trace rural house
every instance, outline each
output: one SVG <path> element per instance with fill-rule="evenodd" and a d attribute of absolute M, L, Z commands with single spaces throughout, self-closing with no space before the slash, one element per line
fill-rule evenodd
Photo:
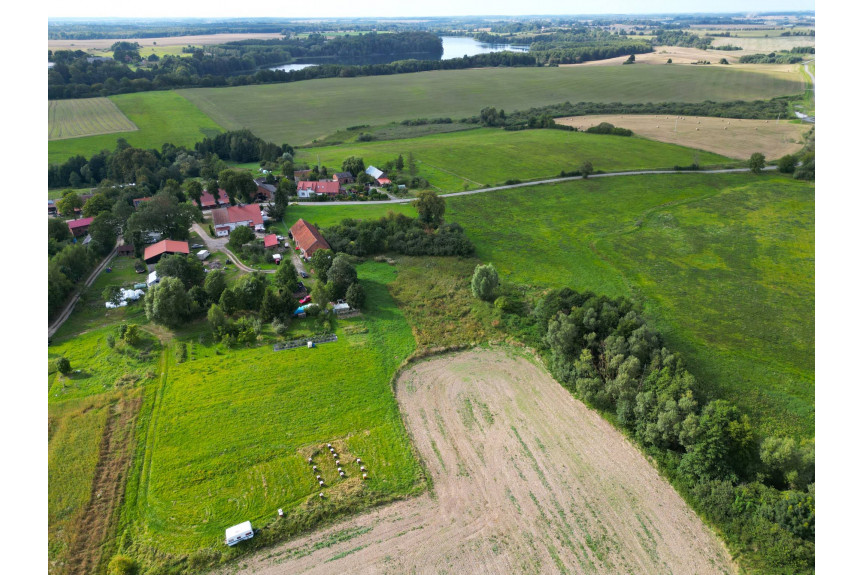
<path fill-rule="evenodd" d="M 333 175 L 333 180 L 338 182 L 340 186 L 354 183 L 355 179 L 353 175 L 349 172 L 338 172 Z"/>
<path fill-rule="evenodd" d="M 338 181 L 300 181 L 297 185 L 297 195 L 301 198 L 309 198 L 313 196 L 321 196 L 325 195 L 331 197 L 337 196 L 342 192 Z"/>
<path fill-rule="evenodd" d="M 205 190 L 203 191 L 200 199 L 201 209 L 212 209 L 228 205 L 230 202 L 226 192 L 222 189 L 218 189 L 218 200 L 209 192 Z"/>
<path fill-rule="evenodd" d="M 268 249 L 276 248 L 280 245 L 276 234 L 270 234 L 264 237 L 264 247 Z"/>
<path fill-rule="evenodd" d="M 163 240 L 145 248 L 144 255 L 144 261 L 149 264 L 156 263 L 164 254 L 182 254 L 189 255 L 189 243 L 184 241 Z"/>
<path fill-rule="evenodd" d="M 309 258 L 319 249 L 330 249 L 329 245 L 317 229 L 316 227 L 308 223 L 304 219 L 299 219 L 290 230 L 293 239 L 297 247 L 305 258 Z"/>
<path fill-rule="evenodd" d="M 93 216 L 88 218 L 83 218 L 75 220 L 67 220 L 66 222 L 70 230 L 74 237 L 81 237 L 87 235 L 89 227 L 93 220 Z"/>
<path fill-rule="evenodd" d="M 145 198 L 141 198 L 133 199 L 133 206 L 136 210 L 142 203 L 144 203 L 148 202 L 152 200 L 152 197 L 143 197 Z"/>
<path fill-rule="evenodd" d="M 228 236 L 236 227 L 241 226 L 253 227 L 255 231 L 264 231 L 263 218 L 259 206 L 252 204 L 240 206 L 232 206 L 212 210 L 213 224 L 216 236 L 221 237 Z"/>
<path fill-rule="evenodd" d="M 266 182 L 266 178 L 255 178 L 255 182 L 257 186 L 257 200 L 263 202 L 272 202 L 275 198 L 276 186 Z"/>

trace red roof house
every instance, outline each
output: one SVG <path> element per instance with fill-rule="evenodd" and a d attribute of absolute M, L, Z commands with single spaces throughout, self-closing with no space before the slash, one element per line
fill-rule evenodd
<path fill-rule="evenodd" d="M 78 237 L 85 235 L 88 233 L 89 226 L 92 222 L 94 218 L 90 217 L 88 218 L 84 218 L 73 220 L 67 220 L 66 222 L 73 236 Z"/>
<path fill-rule="evenodd" d="M 279 242 L 276 234 L 270 234 L 264 237 L 264 248 L 275 248 L 279 246 Z"/>
<path fill-rule="evenodd" d="M 391 180 L 385 177 L 381 177 L 376 180 L 379 185 L 387 185 L 392 183 Z"/>
<path fill-rule="evenodd" d="M 217 236 L 222 237 L 226 236 L 238 226 L 243 225 L 252 227 L 257 231 L 263 231 L 264 227 L 263 222 L 263 218 L 259 206 L 255 204 L 248 204 L 241 206 L 232 206 L 212 210 L 213 224 Z"/>
<path fill-rule="evenodd" d="M 294 241 L 296 245 L 301 251 L 304 257 L 310 258 L 318 249 L 330 249 L 329 245 L 314 225 L 308 224 L 304 219 L 299 219 L 290 230 Z"/>
<path fill-rule="evenodd" d="M 338 195 L 341 191 L 339 182 L 334 180 L 328 181 L 301 181 L 297 183 L 297 196 L 303 198 L 308 198 L 314 195 L 319 196 L 323 195 L 332 196 Z"/>
<path fill-rule="evenodd" d="M 145 197 L 143 198 L 139 198 L 133 199 L 133 205 L 136 209 L 143 203 L 148 202 L 152 200 L 152 197 Z"/>
<path fill-rule="evenodd" d="M 230 201 L 224 189 L 218 189 L 218 202 L 211 193 L 207 191 L 203 191 L 200 199 L 201 209 L 211 209 L 226 205 L 230 203 Z"/>
<path fill-rule="evenodd" d="M 145 248 L 144 255 L 144 259 L 146 263 L 153 263 L 159 260 L 163 254 L 189 254 L 189 245 L 186 241 L 163 240 Z"/>

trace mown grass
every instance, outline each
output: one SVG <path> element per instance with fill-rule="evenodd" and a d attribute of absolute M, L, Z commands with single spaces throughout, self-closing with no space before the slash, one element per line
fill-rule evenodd
<path fill-rule="evenodd" d="M 532 189 L 529 194 L 517 191 L 458 197 L 447 200 L 447 219 L 460 223 L 477 246 L 477 258 L 494 262 L 504 281 L 550 287 L 570 286 L 577 290 L 632 297 L 642 302 L 654 325 L 674 348 L 684 353 L 692 372 L 721 395 L 738 403 L 764 432 L 800 436 L 814 435 L 814 187 L 777 176 L 703 175 L 647 176 L 580 181 Z"/>
<path fill-rule="evenodd" d="M 409 153 L 413 153 L 418 169 L 418 174 L 443 191 L 454 191 L 502 184 L 509 180 L 532 180 L 558 176 L 560 172 L 577 170 L 584 161 L 591 161 L 595 170 L 611 171 L 660 168 L 671 168 L 676 165 L 723 165 L 734 161 L 720 155 L 636 137 L 621 137 L 554 130 L 505 131 L 501 129 L 484 128 L 476 130 L 381 142 L 357 143 L 297 150 L 296 160 L 315 164 L 319 162 L 331 169 L 340 168 L 345 158 L 352 156 L 362 157 L 366 165 L 382 165 L 401 154 L 406 163 Z"/>
<path fill-rule="evenodd" d="M 417 213 L 415 208 L 409 204 L 365 204 L 361 202 L 356 202 L 356 206 L 352 205 L 346 206 L 329 206 L 324 203 L 310 203 L 289 206 L 285 212 L 283 234 L 287 236 L 286 231 L 301 218 L 321 229 L 340 223 L 343 219 L 353 217 L 360 217 L 364 219 L 375 219 L 385 216 L 390 212 L 407 215 L 409 217 L 416 217 Z"/>
<path fill-rule="evenodd" d="M 57 403 L 49 403 L 48 410 L 49 433 L 48 450 L 48 529 L 49 573 L 60 573 L 77 534 L 81 515 L 90 499 L 92 482 L 98 461 L 100 444 L 112 401 L 112 395 L 103 395 L 74 399 Z"/>
<path fill-rule="evenodd" d="M 804 88 L 800 78 L 784 78 L 768 73 L 750 73 L 710 66 L 591 66 L 548 68 L 493 68 L 428 72 L 388 76 L 325 79 L 279 84 L 229 88 L 202 88 L 177 91 L 226 129 L 247 127 L 266 140 L 302 145 L 352 126 L 363 125 L 375 126 L 412 118 L 451 117 L 456 120 L 477 115 L 486 105 L 511 111 L 567 101 L 610 102 L 715 101 L 764 99 L 797 93 Z"/>
<path fill-rule="evenodd" d="M 108 98 L 138 129 L 133 132 L 126 132 L 50 141 L 48 147 L 48 163 L 64 163 L 68 158 L 79 154 L 88 158 L 103 149 L 115 150 L 117 138 L 125 138 L 129 144 L 137 147 L 161 149 L 163 143 L 169 142 L 178 145 L 192 146 L 205 137 L 214 135 L 223 131 L 219 125 L 184 98 L 172 91 L 155 91 L 113 96 Z"/>
<path fill-rule="evenodd" d="M 49 141 L 101 134 L 133 131 L 138 129 L 117 107 L 112 101 L 106 98 L 87 98 L 72 100 L 52 100 L 48 102 L 48 137 Z"/>
<path fill-rule="evenodd" d="M 312 515 L 341 498 L 340 513 L 420 491 L 424 484 L 390 388 L 390 381 L 399 365 L 416 348 L 409 326 L 385 288 L 395 277 L 395 270 L 385 264 L 365 263 L 357 269 L 367 295 L 365 316 L 339 321 L 338 342 L 278 352 L 267 346 L 248 349 L 225 350 L 199 337 L 188 337 L 189 361 L 171 367 L 161 396 L 156 402 L 147 447 L 151 461 L 136 497 L 139 528 L 159 554 L 181 555 L 205 548 L 222 552 L 224 528 L 249 519 L 257 529 L 274 522 L 279 507 L 295 519 L 282 520 L 279 528 L 298 518 L 290 514 L 303 510 Z M 341 443 L 352 456 L 362 457 L 369 470 L 369 481 L 361 482 L 356 466 L 346 465 L 350 479 L 338 481 L 331 459 L 320 453 L 315 461 L 325 471 L 327 500 L 318 501 L 319 486 L 304 455 L 327 442 Z"/>

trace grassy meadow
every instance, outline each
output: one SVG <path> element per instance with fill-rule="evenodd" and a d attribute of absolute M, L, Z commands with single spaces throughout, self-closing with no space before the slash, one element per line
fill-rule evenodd
<path fill-rule="evenodd" d="M 48 105 L 48 141 L 111 133 L 136 131 L 137 127 L 122 113 L 112 101 L 106 98 L 87 98 L 70 100 L 49 100 Z"/>
<path fill-rule="evenodd" d="M 305 144 L 351 126 L 366 125 L 375 126 L 412 118 L 452 117 L 456 119 L 478 115 L 486 105 L 511 111 L 567 101 L 619 102 L 714 101 L 767 99 L 803 91 L 803 80 L 766 72 L 754 74 L 717 67 L 647 66 L 588 66 L 547 68 L 493 68 L 426 72 L 402 75 L 325 79 L 247 87 L 187 89 L 177 91 L 225 129 L 249 128 L 262 138 L 278 143 Z"/>
<path fill-rule="evenodd" d="M 385 288 L 396 276 L 393 266 L 368 262 L 357 269 L 367 295 L 367 311 L 362 317 L 338 321 L 338 342 L 277 352 L 269 346 L 230 350 L 208 343 L 200 336 L 180 337 L 188 346 L 188 362 L 168 362 L 168 372 L 152 415 L 146 443 L 147 457 L 136 492 L 128 496 L 135 502 L 137 540 L 165 555 L 182 555 L 203 548 L 223 552 L 224 528 L 249 519 L 257 529 L 276 523 L 276 508 L 283 507 L 289 519 L 281 521 L 298 529 L 308 527 L 309 518 L 342 513 L 421 490 L 424 484 L 419 464 L 413 455 L 389 384 L 396 369 L 415 347 L 412 331 Z M 344 464 L 348 478 L 340 481 L 329 453 L 314 455 L 327 484 L 320 489 L 306 458 L 328 442 L 337 445 L 346 462 L 360 456 L 369 470 L 369 481 L 362 482 L 355 463 Z M 302 331 L 309 319 L 296 321 L 292 329 Z"/>
<path fill-rule="evenodd" d="M 162 144 L 168 142 L 178 145 L 191 146 L 205 137 L 216 134 L 222 131 L 221 127 L 187 100 L 172 91 L 154 91 L 131 94 L 116 95 L 108 98 L 138 129 L 133 132 L 121 132 L 50 141 L 48 147 L 48 163 L 62 163 L 72 156 L 80 154 L 88 158 L 103 149 L 115 149 L 117 138 L 125 138 L 131 145 L 139 147 L 161 149 Z M 66 122 L 76 122 L 76 118 L 69 118 Z M 49 106 L 49 127 L 50 125 L 50 104 Z"/>
<path fill-rule="evenodd" d="M 560 172 L 577 170 L 584 161 L 591 161 L 595 170 L 610 171 L 661 168 L 671 168 L 676 165 L 688 165 L 696 161 L 703 166 L 728 164 L 731 160 L 727 157 L 636 137 L 624 137 L 545 129 L 513 131 L 491 128 L 390 141 L 359 143 L 297 150 L 296 161 L 314 165 L 319 162 L 332 170 L 340 169 L 343 160 L 351 156 L 362 157 L 366 165 L 382 165 L 401 154 L 406 163 L 411 152 L 417 163 L 418 175 L 428 180 L 431 185 L 446 192 L 503 184 L 508 180 L 526 180 L 556 177 Z"/>

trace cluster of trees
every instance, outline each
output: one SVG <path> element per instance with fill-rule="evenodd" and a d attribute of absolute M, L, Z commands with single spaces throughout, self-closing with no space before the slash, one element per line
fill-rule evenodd
<path fill-rule="evenodd" d="M 587 133 L 596 134 L 603 134 L 623 136 L 631 136 L 633 132 L 628 129 L 616 127 L 612 124 L 608 122 L 602 122 L 598 125 L 589 127 L 586 131 Z"/>
<path fill-rule="evenodd" d="M 814 127 L 806 136 L 806 141 L 802 150 L 796 154 L 783 156 L 778 162 L 778 169 L 780 173 L 792 174 L 795 179 L 811 181 L 815 181 L 815 166 Z"/>
<path fill-rule="evenodd" d="M 494 306 L 515 315 L 504 315 L 505 320 L 518 328 L 529 343 L 542 351 L 553 374 L 564 386 L 587 403 L 605 413 L 642 445 L 698 512 L 706 516 L 723 531 L 733 548 L 758 551 L 747 555 L 752 567 L 772 572 L 781 564 L 783 572 L 810 572 L 814 565 L 814 441 L 781 437 L 759 437 L 745 414 L 729 401 L 712 398 L 710 388 L 692 377 L 680 355 L 667 348 L 661 336 L 649 327 L 635 304 L 622 298 L 614 299 L 564 288 L 547 293 L 534 307 L 514 305 L 498 296 Z M 477 266 L 472 282 L 473 294 L 490 302 L 495 295 L 496 273 L 491 266 Z"/>
<path fill-rule="evenodd" d="M 757 54 L 750 54 L 739 57 L 739 63 L 744 64 L 748 63 L 757 64 L 795 64 L 803 61 L 803 57 L 794 54 L 790 52 L 773 52 L 766 54 L 761 53 Z"/>
<path fill-rule="evenodd" d="M 329 301 L 345 300 L 353 309 L 361 309 L 365 302 L 365 293 L 358 279 L 356 270 L 350 257 L 343 253 L 337 254 L 331 250 L 316 250 L 311 259 L 310 264 L 318 279 L 310 295 L 313 302 L 323 309 Z"/>
<path fill-rule="evenodd" d="M 365 256 L 388 252 L 393 252 L 408 255 L 450 255 L 467 256 L 473 253 L 474 247 L 458 224 L 441 224 L 435 229 L 416 219 L 410 218 L 402 214 L 391 213 L 377 220 L 364 220 L 344 219 L 341 223 L 323 230 L 323 234 L 334 251 L 341 252 L 356 256 Z"/>
<path fill-rule="evenodd" d="M 678 29 L 657 29 L 655 33 L 652 43 L 659 46 L 672 46 L 691 47 L 706 50 L 710 48 L 713 41 L 713 37 L 703 37 Z"/>
<path fill-rule="evenodd" d="M 258 161 L 274 162 L 288 155 L 292 159 L 294 152 L 294 148 L 287 144 L 277 145 L 259 138 L 246 128 L 238 131 L 225 132 L 212 137 L 208 137 L 195 145 L 195 150 L 200 157 L 209 157 L 215 153 L 220 159 L 243 163 Z"/>

